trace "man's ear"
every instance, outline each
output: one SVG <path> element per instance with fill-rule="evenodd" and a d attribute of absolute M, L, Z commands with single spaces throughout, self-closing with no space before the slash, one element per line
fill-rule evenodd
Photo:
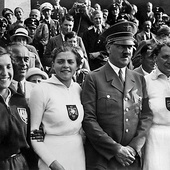
<path fill-rule="evenodd" d="M 111 48 L 110 44 L 106 44 L 106 50 L 109 55 L 110 53 L 110 46 Z"/>

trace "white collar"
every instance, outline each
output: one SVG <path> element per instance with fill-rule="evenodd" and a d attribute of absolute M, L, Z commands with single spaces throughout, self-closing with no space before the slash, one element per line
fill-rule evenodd
<path fill-rule="evenodd" d="M 123 75 L 123 80 L 125 80 L 126 67 L 120 68 L 119 68 L 111 63 L 109 59 L 108 62 L 111 67 L 116 73 L 119 77 L 119 70 L 121 69 L 123 74 L 122 77 Z"/>

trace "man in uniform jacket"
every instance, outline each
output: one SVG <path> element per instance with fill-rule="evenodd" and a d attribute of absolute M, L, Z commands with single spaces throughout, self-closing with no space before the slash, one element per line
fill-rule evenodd
<path fill-rule="evenodd" d="M 142 149 L 145 143 L 147 134 L 152 123 L 153 116 L 148 104 L 148 99 L 144 77 L 133 71 L 128 69 L 127 66 L 132 56 L 134 41 L 133 35 L 137 32 L 137 27 L 133 22 L 127 21 L 122 21 L 110 27 L 105 34 L 107 43 L 106 47 L 109 54 L 108 62 L 102 67 L 88 74 L 83 86 L 82 97 L 82 101 L 84 108 L 85 115 L 83 123 L 83 127 L 86 134 L 85 150 L 86 158 L 86 164 L 87 170 L 140 170 L 142 165 Z"/>

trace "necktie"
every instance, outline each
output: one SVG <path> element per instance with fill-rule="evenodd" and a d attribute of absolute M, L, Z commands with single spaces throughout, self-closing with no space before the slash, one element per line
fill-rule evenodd
<path fill-rule="evenodd" d="M 18 82 L 18 85 L 17 92 L 23 95 L 24 94 L 21 82 Z"/>
<path fill-rule="evenodd" d="M 124 84 L 123 73 L 121 68 L 118 73 L 119 75 L 119 79 L 121 80 L 122 84 Z"/>

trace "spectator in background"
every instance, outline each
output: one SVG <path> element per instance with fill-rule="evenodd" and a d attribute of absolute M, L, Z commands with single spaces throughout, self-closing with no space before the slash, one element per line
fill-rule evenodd
<path fill-rule="evenodd" d="M 44 60 L 44 66 L 46 66 L 51 67 L 52 61 L 51 53 L 54 49 L 55 48 L 60 46 L 64 44 L 65 42 L 65 37 L 64 37 L 68 32 L 72 31 L 74 24 L 74 20 L 73 16 L 72 16 L 68 14 L 62 18 L 62 21 L 60 26 L 61 30 L 60 28 L 60 34 L 59 34 L 56 36 L 50 39 L 47 45 L 47 46 L 43 60 Z M 85 48 L 81 37 L 77 36 L 78 46 L 81 47 L 85 56 L 86 59 L 87 57 L 87 56 Z"/>
<path fill-rule="evenodd" d="M 61 20 L 63 17 L 64 16 L 67 14 L 67 8 L 61 6 L 60 4 L 60 0 L 54 0 L 55 4 L 54 3 L 54 8 L 52 12 L 52 17 L 51 15 L 52 19 L 55 19 L 59 21 L 60 23 L 61 21 Z"/>
<path fill-rule="evenodd" d="M 99 11 L 97 10 L 93 12 L 92 20 L 93 20 L 94 27 L 85 32 L 84 32 L 83 36 L 83 40 L 86 50 L 88 57 L 89 64 L 90 66 L 90 70 L 94 70 L 102 66 L 106 63 L 107 59 L 107 53 L 105 47 L 105 45 L 102 40 L 101 42 L 99 39 L 99 36 L 103 33 L 105 29 L 103 25 L 103 15 L 102 11 Z"/>
<path fill-rule="evenodd" d="M 143 170 L 159 170 L 161 169 L 166 170 L 170 169 L 169 158 L 170 160 L 170 154 L 169 156 L 170 150 L 169 142 L 170 138 L 170 104 L 169 106 L 170 98 L 170 88 L 169 84 L 170 70 L 170 43 L 168 42 L 166 43 L 161 43 L 157 44 L 155 49 L 153 51 L 153 55 L 155 56 L 156 66 L 156 70 L 155 70 L 145 77 L 146 81 L 146 87 L 147 89 L 150 106 L 151 109 L 153 113 L 153 122 L 149 132 L 147 138 L 145 149 L 145 156 Z"/>
<path fill-rule="evenodd" d="M 33 41 L 35 33 L 36 30 L 39 24 L 39 21 L 35 18 L 27 18 L 24 22 L 24 26 L 25 24 L 27 31 L 28 29 L 28 37 L 29 35 L 32 39 L 32 41 Z"/>
<path fill-rule="evenodd" d="M 115 4 L 113 4 L 109 7 L 108 12 L 107 22 L 110 26 L 115 24 L 118 20 L 118 19 L 120 12 L 119 6 Z"/>
<path fill-rule="evenodd" d="M 85 170 L 85 160 L 83 143 L 81 135 L 82 122 L 84 114 L 83 109 L 80 98 L 81 89 L 79 85 L 71 80 L 72 78 L 81 63 L 81 58 L 79 53 L 75 47 L 70 47 L 66 46 L 56 48 L 53 52 L 53 67 L 56 73 L 49 79 L 40 83 L 32 90 L 30 99 L 31 121 L 31 141 L 34 149 L 39 156 L 39 170 L 51 169 L 54 170 Z M 34 139 L 41 124 L 45 134 L 44 141 L 39 142 Z"/>
<path fill-rule="evenodd" d="M 101 8 L 100 4 L 96 3 L 94 5 L 94 9 L 97 10 L 101 10 Z"/>
<path fill-rule="evenodd" d="M 73 5 L 71 9 L 69 10 L 69 14 L 73 15 L 74 19 L 74 26 L 73 30 L 77 33 L 78 36 L 82 37 L 84 32 L 88 30 L 89 27 L 93 25 L 91 18 L 92 20 L 92 11 L 94 11 L 90 9 L 93 7 L 89 6 L 89 0 L 76 0 L 76 1 Z"/>
<path fill-rule="evenodd" d="M 164 11 L 165 10 L 161 7 L 155 7 L 153 11 L 154 11 L 155 21 L 152 27 L 152 32 L 155 34 L 157 34 L 157 32 L 161 27 L 162 25 L 166 25 L 162 17 L 163 17 Z"/>
<path fill-rule="evenodd" d="M 33 19 L 38 19 L 36 20 L 40 21 L 41 15 L 39 10 L 37 9 L 32 9 L 30 12 L 29 17 Z"/>
<path fill-rule="evenodd" d="M 0 102 L 0 122 L 1 120 L 0 127 L 0 162 L 0 169 L 3 170 L 29 170 L 25 157 L 24 158 L 22 150 L 26 148 L 30 148 L 29 147 L 27 140 L 27 134 L 29 127 L 28 125 L 30 121 L 29 120 L 30 116 L 29 115 L 29 109 L 27 104 L 25 98 L 10 87 L 10 85 L 13 79 L 13 73 L 14 75 L 12 63 L 11 54 L 7 52 L 4 48 L 0 47 Z"/>
<path fill-rule="evenodd" d="M 13 23 L 13 15 L 14 15 L 12 10 L 8 8 L 4 8 L 2 11 L 2 16 L 7 19 L 8 23 L 7 28 L 8 34 L 10 34 L 11 26 Z"/>
<path fill-rule="evenodd" d="M 151 46 L 152 45 L 147 42 L 149 41 L 145 41 L 145 43 L 142 48 L 140 52 L 141 58 L 141 65 L 133 70 L 135 70 L 135 71 L 144 76 L 149 74 L 150 73 L 155 69 L 155 57 L 152 53 L 153 47 Z"/>
<path fill-rule="evenodd" d="M 39 46 L 42 48 L 38 49 L 38 51 L 42 51 L 43 54 L 46 48 L 47 42 L 48 44 L 49 39 L 55 36 L 59 33 L 59 22 L 56 20 L 54 20 L 51 18 L 53 7 L 49 2 L 44 2 L 46 3 L 41 4 L 40 8 L 40 12 L 43 14 L 44 18 L 45 19 L 42 19 L 39 25 L 36 30 L 34 38 L 34 41 L 37 43 L 43 44 Z"/>
<path fill-rule="evenodd" d="M 102 10 L 103 14 L 103 25 L 106 29 L 110 27 L 111 26 L 107 23 L 108 15 L 108 10 L 107 9 L 104 9 Z"/>
<path fill-rule="evenodd" d="M 9 37 L 7 33 L 8 20 L 7 22 L 6 18 L 2 17 L 0 17 L 0 46 L 5 48 L 6 47 L 9 45 L 10 41 Z"/>
<path fill-rule="evenodd" d="M 16 20 L 11 26 L 11 35 L 13 35 L 15 33 L 16 29 L 17 29 L 22 26 L 24 26 L 24 12 L 22 8 L 20 7 L 16 7 L 14 10 L 14 14 L 16 18 Z"/>
<path fill-rule="evenodd" d="M 30 45 L 30 44 L 32 41 L 31 37 L 28 36 L 28 31 L 24 28 L 18 28 L 15 32 L 15 34 L 14 35 L 10 37 L 12 43 L 13 42 L 20 43 L 27 47 L 30 52 L 31 52 L 30 55 L 30 67 L 37 67 L 43 69 L 43 66 L 42 65 L 37 51 L 33 45 Z"/>
<path fill-rule="evenodd" d="M 33 83 L 39 83 L 43 80 L 49 79 L 48 78 L 48 77 L 47 73 L 43 71 L 38 68 L 29 68 L 26 74 L 26 80 Z"/>
<path fill-rule="evenodd" d="M 138 46 L 139 44 L 142 40 L 144 40 L 155 39 L 156 35 L 155 34 L 151 32 L 152 24 L 153 23 L 149 20 L 146 20 L 143 24 L 143 29 L 135 35 L 137 42 Z"/>

